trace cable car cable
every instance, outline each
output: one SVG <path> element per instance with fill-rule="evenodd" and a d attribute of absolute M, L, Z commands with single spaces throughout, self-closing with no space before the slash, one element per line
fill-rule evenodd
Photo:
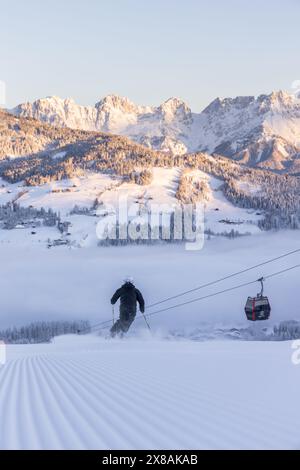
<path fill-rule="evenodd" d="M 175 295 L 154 303 L 147 306 L 147 310 L 148 309 L 161 304 L 180 297 L 194 292 L 201 289 L 208 287 L 237 276 L 245 273 L 257 268 L 271 263 L 284 258 L 300 252 L 300 248 L 295 250 L 266 261 L 245 269 L 231 274 L 226 276 L 194 288 Z"/>
<path fill-rule="evenodd" d="M 260 282 L 260 278 L 256 280 L 250 281 L 246 283 L 241 284 L 210 294 L 187 301 L 168 307 L 161 309 L 157 311 L 144 314 L 144 317 L 150 317 L 169 310 L 187 305 L 216 296 L 232 291 Z M 288 268 L 271 274 L 263 277 L 263 279 L 266 280 L 285 273 L 300 267 L 300 264 L 298 264 Z M 107 328 L 107 326 L 102 326 L 94 331 L 99 331 L 103 329 Z M 137 320 L 144 318 L 142 315 L 138 315 L 136 319 Z M 108 321 L 102 323 L 107 323 Z"/>
<path fill-rule="evenodd" d="M 145 315 L 147 317 L 155 315 L 162 312 L 176 308 L 193 303 L 199 301 L 229 292 L 255 283 L 260 281 L 260 278 L 259 280 L 251 281 L 247 283 L 245 283 L 229 288 L 204 296 L 184 302 L 183 303 L 168 307 L 165 308 L 154 312 L 151 312 Z M 288 268 L 277 272 L 276 272 L 270 275 L 264 277 L 264 280 L 274 277 L 292 270 L 300 267 L 300 264 Z"/>

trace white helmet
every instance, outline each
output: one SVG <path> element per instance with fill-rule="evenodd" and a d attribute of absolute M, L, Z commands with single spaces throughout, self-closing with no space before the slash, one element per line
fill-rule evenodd
<path fill-rule="evenodd" d="M 132 283 L 132 285 L 134 281 L 133 277 L 129 276 L 126 276 L 124 279 L 124 283 Z"/>

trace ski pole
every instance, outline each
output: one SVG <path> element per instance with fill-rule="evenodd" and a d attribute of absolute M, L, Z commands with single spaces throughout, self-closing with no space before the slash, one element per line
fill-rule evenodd
<path fill-rule="evenodd" d="M 151 330 L 150 325 L 149 324 L 144 313 L 142 312 L 141 312 L 145 321 L 146 324 L 149 330 L 150 332 Z"/>
<path fill-rule="evenodd" d="M 114 306 L 112 306 L 112 315 L 113 327 L 115 323 L 114 312 Z"/>

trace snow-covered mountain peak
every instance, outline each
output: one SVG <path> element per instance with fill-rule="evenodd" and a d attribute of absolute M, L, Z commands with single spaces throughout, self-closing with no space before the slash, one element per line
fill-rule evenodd
<path fill-rule="evenodd" d="M 211 114 L 221 112 L 229 112 L 232 108 L 239 109 L 244 109 L 256 100 L 254 96 L 239 96 L 235 98 L 217 98 L 204 109 L 203 114 Z"/>
<path fill-rule="evenodd" d="M 178 109 L 182 109 L 186 112 L 191 112 L 190 108 L 188 106 L 185 101 L 179 99 L 174 97 L 171 97 L 161 104 L 159 108 L 163 110 L 165 112 L 171 112 L 175 114 L 178 110 Z"/>
<path fill-rule="evenodd" d="M 268 95 L 262 95 L 258 96 L 257 101 L 260 111 L 267 112 L 271 111 L 272 112 L 279 112 L 284 111 L 288 109 L 293 109 L 299 107 L 300 103 L 298 98 L 294 94 L 290 94 L 286 92 L 282 91 L 274 92 Z"/>
<path fill-rule="evenodd" d="M 96 103 L 95 108 L 99 111 L 111 112 L 114 108 L 125 113 L 139 113 L 139 106 L 136 105 L 126 97 L 122 97 L 118 95 L 112 94 L 108 95 L 98 102 Z"/>
<path fill-rule="evenodd" d="M 73 107 L 77 106 L 73 98 L 68 98 L 64 99 L 57 96 L 47 96 L 47 97 L 36 100 L 32 105 L 29 103 L 25 103 L 25 105 L 19 105 L 22 107 L 26 105 L 27 107 L 33 106 L 36 110 L 43 109 L 47 111 L 49 109 L 53 110 L 69 108 L 69 107 Z"/>
<path fill-rule="evenodd" d="M 183 125 L 188 125 L 192 120 L 192 114 L 191 110 L 186 103 L 186 102 L 177 98 L 170 98 L 163 103 L 156 109 L 156 113 L 158 114 L 159 118 L 163 120 L 167 124 L 171 124 L 175 122 L 181 123 Z"/>

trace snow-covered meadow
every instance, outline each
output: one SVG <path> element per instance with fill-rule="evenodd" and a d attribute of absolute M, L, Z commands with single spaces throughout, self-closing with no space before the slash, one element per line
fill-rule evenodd
<path fill-rule="evenodd" d="M 89 172 L 73 178 L 34 187 L 25 187 L 21 184 L 9 184 L 0 179 L 0 205 L 15 201 L 23 207 L 27 207 L 51 209 L 61 216 L 62 221 L 70 222 L 70 234 L 67 240 L 77 246 L 97 246 L 96 226 L 106 208 L 117 208 L 120 200 L 126 200 L 128 209 L 132 213 L 140 209 L 151 211 L 151 207 L 159 205 L 166 211 L 170 211 L 179 206 L 179 202 L 175 197 L 182 171 L 178 168 L 153 168 L 153 180 L 150 184 L 143 186 L 132 183 L 123 182 L 118 178 L 113 178 L 107 175 Z M 225 198 L 221 189 L 223 182 L 199 170 L 193 172 L 198 180 L 203 180 L 207 182 L 209 188 L 208 199 L 205 203 L 205 229 L 217 234 L 228 233 L 233 230 L 243 234 L 253 234 L 261 232 L 256 223 L 263 217 L 254 210 L 243 209 L 236 207 Z M 33 228 L 36 233 L 32 235 L 31 227 L 21 228 L 14 230 L 0 230 L 0 243 L 11 243 L 19 245 L 38 244 L 46 245 L 48 241 L 60 237 L 59 233 L 55 227 L 41 227 Z M 103 210 L 92 211 L 89 215 L 71 214 L 74 207 L 90 209 L 97 198 L 102 204 Z"/>

